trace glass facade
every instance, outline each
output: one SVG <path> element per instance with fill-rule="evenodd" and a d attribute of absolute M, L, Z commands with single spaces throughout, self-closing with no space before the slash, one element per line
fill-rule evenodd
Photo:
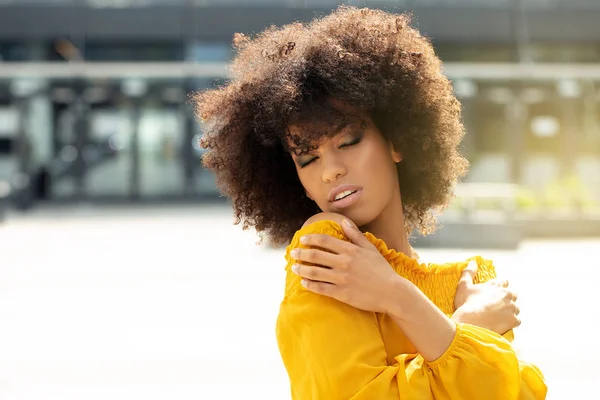
<path fill-rule="evenodd" d="M 158 199 L 178 199 L 217 196 L 214 177 L 200 165 L 203 151 L 197 144 L 201 131 L 187 98 L 188 93 L 222 82 L 222 78 L 189 80 L 175 79 L 137 78 L 104 80 L 49 79 L 42 90 L 22 99 L 14 96 L 0 106 L 0 158 L 4 160 L 10 155 L 13 165 L 17 155 L 14 148 L 20 148 L 26 139 L 30 152 L 23 169 L 31 172 L 31 181 L 44 180 L 43 188 L 32 188 L 39 197 L 61 201 L 116 199 L 139 201 Z M 12 86 L 10 81 L 0 82 L 0 87 Z"/>
<path fill-rule="evenodd" d="M 70 34 L 24 38 L 0 37 L 0 62 L 6 66 L 0 70 L 0 154 L 16 154 L 21 160 L 17 167 L 29 174 L 40 197 L 69 201 L 79 199 L 122 199 L 131 200 L 191 198 L 216 195 L 214 176 L 200 166 L 203 150 L 197 145 L 201 132 L 186 96 L 191 92 L 217 86 L 226 80 L 226 65 L 234 56 L 230 32 L 210 33 L 193 18 L 186 19 L 182 7 L 181 22 L 195 27 L 195 35 L 143 37 L 97 34 L 87 38 L 84 26 L 80 36 Z M 574 176 L 600 201 L 600 75 L 589 74 L 583 79 L 561 71 L 542 79 L 535 70 L 531 75 L 511 76 L 523 55 L 533 63 L 563 66 L 575 63 L 583 68 L 600 68 L 600 42 L 593 40 L 579 41 L 535 40 L 518 46 L 515 40 L 473 40 L 462 42 L 452 35 L 447 38 L 440 35 L 432 38 L 438 55 L 449 66 L 471 65 L 477 67 L 471 76 L 458 73 L 455 81 L 457 94 L 462 102 L 467 133 L 464 147 L 472 166 L 467 180 L 477 182 L 517 183 L 541 193 L 564 177 Z M 340 2 L 282 0 L 246 1 L 175 0 L 121 1 L 82 0 L 62 1 L 42 2 L 47 5 L 86 4 L 97 8 L 142 7 L 159 5 L 208 7 L 212 5 L 273 6 L 299 8 L 333 7 Z M 38 88 L 30 89 L 14 84 L 21 71 L 5 72 L 11 66 L 25 61 L 48 62 L 71 68 L 82 60 L 98 69 L 90 76 L 76 72 L 70 76 L 51 66 L 52 73 L 40 68 Z M 515 3 L 507 0 L 429 0 L 417 3 L 419 7 L 439 6 L 506 8 Z M 416 7 L 415 1 L 369 1 L 360 5 Z M 562 5 L 560 1 L 524 0 L 523 6 L 530 9 Z M 479 76 L 479 70 L 494 70 L 493 64 L 505 69 L 495 76 Z M 583 7 L 592 3 L 581 0 L 570 3 L 575 7 Z M 98 64 L 114 69 L 104 75 Z M 26 0 L 22 4 L 40 5 L 42 1 Z"/>
<path fill-rule="evenodd" d="M 464 43 L 449 43 L 441 40 L 437 41 L 434 40 L 435 49 L 438 56 L 445 62 L 513 62 L 517 61 L 517 50 L 515 44 L 480 43 L 470 44 L 466 47 Z"/>
<path fill-rule="evenodd" d="M 83 57 L 86 61 L 116 62 L 125 61 L 182 61 L 184 58 L 184 45 L 182 41 L 162 41 L 158 40 L 148 41 L 141 41 L 129 42 L 120 40 L 88 41 L 85 42 Z"/>
<path fill-rule="evenodd" d="M 14 40 L 12 41 L 6 41 L 0 42 L 0 62 L 18 62 L 27 61 L 31 59 L 29 50 L 27 42 L 23 41 L 18 41 Z"/>
<path fill-rule="evenodd" d="M 13 152 L 16 139 L 26 136 L 29 148 L 28 170 L 45 173 L 46 181 L 50 182 L 44 197 L 59 200 L 92 199 L 129 199 L 135 201 L 157 199 L 179 199 L 218 195 L 213 175 L 201 167 L 202 150 L 197 144 L 202 131 L 187 100 L 187 94 L 223 83 L 225 76 L 188 79 L 159 79 L 155 77 L 96 79 L 51 79 L 30 97 L 14 97 L 0 106 L 1 148 Z M 518 183 L 540 194 L 566 176 L 575 177 L 591 194 L 593 201 L 600 202 L 599 170 L 600 166 L 600 83 L 571 81 L 518 82 L 507 80 L 473 80 L 471 90 L 456 87 L 461 98 L 467 132 L 465 143 L 472 166 L 466 181 L 478 182 Z M 17 85 L 5 80 L 0 86 L 14 91 Z"/>
<path fill-rule="evenodd" d="M 379 6 L 392 5 L 398 7 L 413 7 L 417 6 L 434 7 L 463 7 L 512 8 L 515 3 L 511 0 L 420 0 L 416 2 L 412 0 L 348 0 L 344 1 L 338 0 L 0 0 L 0 5 L 29 5 L 62 6 L 82 5 L 95 8 L 124 8 L 189 5 L 200 7 L 215 6 L 278 6 L 283 7 L 287 6 L 300 7 L 334 7 L 340 4 L 347 4 L 359 6 Z M 564 7 L 587 8 L 600 8 L 600 4 L 595 0 L 522 0 L 522 6 L 531 9 Z"/>

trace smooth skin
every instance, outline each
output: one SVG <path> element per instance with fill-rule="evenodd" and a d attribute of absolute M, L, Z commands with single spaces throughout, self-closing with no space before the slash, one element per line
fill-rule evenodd
<path fill-rule="evenodd" d="M 460 304 L 453 318 L 448 318 L 411 282 L 398 275 L 374 246 L 355 225 L 344 218 L 342 225 L 345 234 L 352 242 L 348 242 L 326 235 L 307 235 L 300 240 L 312 249 L 294 249 L 290 255 L 298 261 L 292 270 L 303 278 L 303 286 L 312 292 L 334 298 L 362 310 L 389 314 L 426 361 L 436 360 L 447 350 L 455 335 L 455 321 L 474 324 L 502 334 L 518 325 L 516 316 L 519 311 L 515 304 L 515 295 L 504 285 L 494 281 L 482 284 L 472 284 L 476 266 L 474 262 L 463 272 L 456 297 Z M 318 264 L 313 266 L 301 263 Z M 329 219 L 331 215 L 322 215 Z"/>
<path fill-rule="evenodd" d="M 473 279 L 477 266 L 470 265 L 464 272 L 457 290 L 455 301 L 456 311 L 452 318 L 447 317 L 411 282 L 397 275 L 381 254 L 363 235 L 361 231 L 368 231 L 385 241 L 388 246 L 416 259 L 416 254 L 410 245 L 404 229 L 404 216 L 396 166 L 403 158 L 383 137 L 369 116 L 363 112 L 364 124 L 347 126 L 335 136 L 323 140 L 310 151 L 291 151 L 298 175 L 308 197 L 315 201 L 323 213 L 311 217 L 306 224 L 326 218 L 340 223 L 351 243 L 325 235 L 308 235 L 301 239 L 311 249 L 293 249 L 291 255 L 296 261 L 294 272 L 303 278 L 303 284 L 307 290 L 333 298 L 365 311 L 385 313 L 391 316 L 426 361 L 436 360 L 447 350 L 455 335 L 456 329 L 455 321 L 468 323 L 489 329 L 501 334 L 519 325 L 516 296 L 504 281 L 473 285 Z M 329 199 L 330 191 L 343 183 L 362 186 L 363 193 L 355 204 L 338 210 Z M 301 135 L 302 126 L 291 126 L 290 131 Z"/>

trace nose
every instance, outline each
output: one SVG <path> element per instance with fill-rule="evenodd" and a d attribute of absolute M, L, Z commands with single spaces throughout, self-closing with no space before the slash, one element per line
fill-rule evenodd
<path fill-rule="evenodd" d="M 329 156 L 322 156 L 322 178 L 323 182 L 328 183 L 333 182 L 339 178 L 344 176 L 347 172 L 346 166 L 341 158 L 332 154 L 327 155 Z"/>

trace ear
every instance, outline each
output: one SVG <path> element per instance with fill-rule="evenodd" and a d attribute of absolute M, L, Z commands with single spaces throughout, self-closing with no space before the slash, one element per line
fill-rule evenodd
<path fill-rule="evenodd" d="M 390 142 L 389 141 L 389 145 L 392 158 L 395 163 L 398 163 L 402 161 L 402 157 L 401 154 L 394 149 L 394 145 Z"/>

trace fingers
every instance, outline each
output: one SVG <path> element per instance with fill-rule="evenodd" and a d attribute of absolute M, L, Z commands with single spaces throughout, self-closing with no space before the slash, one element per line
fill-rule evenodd
<path fill-rule="evenodd" d="M 512 299 L 510 300 L 515 301 L 518 299 L 518 295 L 516 291 L 513 289 L 508 289 L 510 285 L 510 283 L 508 280 L 504 280 L 500 281 L 496 280 L 496 284 L 506 289 L 507 289 L 507 295 Z"/>
<path fill-rule="evenodd" d="M 372 244 L 364 235 L 353 222 L 346 218 L 342 221 L 342 228 L 346 236 L 355 244 L 361 247 L 365 248 L 372 247 Z"/>
<path fill-rule="evenodd" d="M 477 269 L 478 267 L 477 263 L 473 260 L 471 260 L 468 264 L 463 270 L 461 277 L 459 281 L 459 286 L 468 286 L 473 284 L 473 281 L 477 273 Z"/>
<path fill-rule="evenodd" d="M 335 267 L 338 263 L 337 259 L 338 255 L 322 250 L 318 249 L 296 248 L 290 252 L 290 256 L 298 262 L 305 263 L 316 264 L 325 267 L 331 268 Z"/>
<path fill-rule="evenodd" d="M 334 293 L 333 291 L 335 287 L 334 285 L 327 283 L 309 280 L 304 278 L 301 282 L 302 286 L 308 290 L 315 293 L 328 296 L 332 298 Z"/>
<path fill-rule="evenodd" d="M 346 241 L 342 240 L 326 234 L 308 234 L 300 238 L 300 242 L 305 245 L 322 249 L 338 254 L 345 253 L 349 252 L 351 248 L 355 245 Z"/>
<path fill-rule="evenodd" d="M 521 321 L 520 318 L 516 317 L 515 318 L 515 328 L 520 326 L 521 325 Z"/>
<path fill-rule="evenodd" d="M 520 309 L 513 300 L 512 304 L 513 308 L 514 326 L 515 329 L 521 325 L 521 320 L 518 316 L 520 313 Z"/>
<path fill-rule="evenodd" d="M 292 272 L 301 277 L 307 279 L 311 281 L 315 281 L 332 284 L 336 282 L 336 275 L 332 270 L 325 268 L 317 266 L 310 266 L 298 264 L 294 264 L 292 267 Z"/>
<path fill-rule="evenodd" d="M 491 281 L 489 281 L 489 282 L 494 285 L 507 289 L 506 294 L 507 298 L 509 298 L 513 301 L 515 301 L 518 299 L 518 295 L 516 291 L 513 289 L 508 289 L 511 283 L 507 280 L 503 280 L 495 279 Z"/>
<path fill-rule="evenodd" d="M 509 285 L 510 284 L 508 280 L 504 280 L 494 279 L 488 282 L 495 285 L 499 287 L 507 288 Z"/>
<path fill-rule="evenodd" d="M 514 305 L 514 313 L 515 315 L 519 315 L 520 313 L 520 309 L 517 305 L 513 303 Z"/>

